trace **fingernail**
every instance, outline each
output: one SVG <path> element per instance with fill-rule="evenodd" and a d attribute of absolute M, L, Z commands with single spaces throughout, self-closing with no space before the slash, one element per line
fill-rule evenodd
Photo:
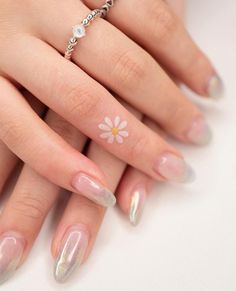
<path fill-rule="evenodd" d="M 56 281 L 60 283 L 65 282 L 75 269 L 79 267 L 83 261 L 88 245 L 88 233 L 82 227 L 75 225 L 77 226 L 71 226 L 66 232 L 62 240 L 58 256 L 56 260 L 54 271 L 54 276 Z"/>
<path fill-rule="evenodd" d="M 115 205 L 116 203 L 116 199 L 113 193 L 98 182 L 98 181 L 91 177 L 83 173 L 79 173 L 74 179 L 72 183 L 73 187 L 81 194 L 85 196 L 96 203 L 101 205 L 105 207 L 111 207 Z"/>
<path fill-rule="evenodd" d="M 211 77 L 208 83 L 207 89 L 207 93 L 210 98 L 215 99 L 221 99 L 224 95 L 224 87 L 223 82 L 219 76 L 217 75 L 215 75 Z"/>
<path fill-rule="evenodd" d="M 190 129 L 189 130 L 186 135 L 187 138 L 191 143 L 202 146 L 205 145 L 209 144 L 212 138 L 212 134 L 210 129 L 204 118 L 200 117 L 197 117 L 193 122 Z"/>
<path fill-rule="evenodd" d="M 136 226 L 139 222 L 143 212 L 147 195 L 145 187 L 142 185 L 138 185 L 133 191 L 131 198 L 129 214 L 129 219 L 132 225 Z"/>
<path fill-rule="evenodd" d="M 193 169 L 181 158 L 175 155 L 170 153 L 165 153 L 167 154 L 164 154 L 159 158 L 154 166 L 154 171 L 155 171 L 164 178 L 170 181 L 176 182 L 183 183 L 191 182 L 195 180 L 195 175 Z"/>
<path fill-rule="evenodd" d="M 13 232 L 9 232 L 2 234 L 0 238 L 0 284 L 1 284 L 10 278 L 15 272 L 21 260 L 24 250 L 25 245 L 25 241 L 21 235 L 17 233 Z"/>

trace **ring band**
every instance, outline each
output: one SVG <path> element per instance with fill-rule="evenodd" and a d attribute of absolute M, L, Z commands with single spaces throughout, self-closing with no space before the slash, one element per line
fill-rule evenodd
<path fill-rule="evenodd" d="M 99 17 L 103 18 L 106 16 L 110 9 L 114 4 L 115 0 L 107 0 L 105 4 L 99 9 L 95 9 L 90 12 L 82 21 L 81 23 L 74 26 L 73 25 L 72 31 L 73 35 L 72 36 L 69 40 L 64 56 L 67 60 L 71 60 L 72 54 L 78 42 L 78 40 L 86 35 L 86 30 L 85 28 L 90 25 L 90 24 L 95 18 Z"/>

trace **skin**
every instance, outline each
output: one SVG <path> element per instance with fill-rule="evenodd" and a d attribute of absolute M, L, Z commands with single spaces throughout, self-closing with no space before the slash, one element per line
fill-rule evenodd
<path fill-rule="evenodd" d="M 183 134 L 196 116 L 202 116 L 198 109 L 186 99 L 178 88 L 148 54 L 126 36 L 117 31 L 114 26 L 110 25 L 102 20 L 97 22 L 97 30 L 91 27 L 89 40 L 84 39 L 75 55 L 74 61 L 81 69 L 59 57 L 52 48 L 48 47 L 42 40 L 46 41 L 62 53 L 66 41 L 61 36 L 67 25 L 57 28 L 60 11 L 49 9 L 51 16 L 51 23 L 47 23 L 47 12 L 40 20 L 35 16 L 35 22 L 29 26 L 27 22 L 22 24 L 24 44 L 28 44 L 31 51 L 36 51 L 45 57 L 46 64 L 39 58 L 35 61 L 25 52 L 23 60 L 26 68 L 22 71 L 23 62 L 19 61 L 15 66 L 10 62 L 6 66 L 2 60 L 3 73 L 0 82 L 5 90 L 2 95 L 1 124 L 7 126 L 0 135 L 4 143 L 0 143 L 0 156 L 4 157 L 0 165 L 0 169 L 7 168 L 1 179 L 2 188 L 17 162 L 17 158 L 5 145 L 26 162 L 11 196 L 6 205 L 0 219 L 0 227 L 1 233 L 13 230 L 21 234 L 27 242 L 25 246 L 21 264 L 25 260 L 49 211 L 60 195 L 60 185 L 72 192 L 71 196 L 55 233 L 52 244 L 52 253 L 54 258 L 58 255 L 61 239 L 70 225 L 84 225 L 89 234 L 89 245 L 84 259 L 87 258 L 93 246 L 105 213 L 105 209 L 86 198 L 74 192 L 69 182 L 73 173 L 84 169 L 103 182 L 107 181 L 108 187 L 117 193 L 118 205 L 127 216 L 130 206 L 132 189 L 138 184 L 143 184 L 147 191 L 151 188 L 154 179 L 163 179 L 150 170 L 153 157 L 167 150 L 181 156 L 179 152 L 163 140 L 166 133 L 173 135 L 182 141 L 189 142 Z M 167 39 L 157 48 L 136 33 L 133 26 L 135 20 L 130 20 L 129 25 L 119 23 L 119 13 L 126 9 L 122 0 L 115 13 L 111 12 L 109 20 L 139 44 L 146 44 L 145 49 L 156 58 L 161 58 L 166 68 L 198 93 L 205 95 L 204 87 L 207 79 L 214 71 L 210 63 L 191 40 L 179 23 L 175 37 L 183 40 L 190 53 L 184 61 L 178 64 L 177 58 L 184 52 L 176 50 L 175 64 L 171 65 L 170 54 L 164 53 L 168 47 L 174 45 L 174 40 Z M 94 135 L 94 131 L 88 118 L 94 116 L 92 123 L 98 124 L 104 115 L 104 103 L 113 115 L 120 114 L 130 125 L 130 131 L 141 132 L 138 137 L 133 132 L 124 149 L 115 145 L 110 148 Z M 110 71 L 115 64 L 109 64 L 110 60 L 102 57 L 115 51 L 118 42 L 120 54 L 124 54 L 128 47 L 134 54 L 123 60 L 128 67 L 128 72 L 121 61 L 116 72 Z M 154 146 L 146 152 L 138 152 L 144 160 L 130 159 L 130 151 L 133 150 L 132 141 L 138 140 L 142 135 Z M 97 112 L 83 112 L 83 108 L 71 103 L 77 101 L 76 94 L 86 93 L 84 97 L 95 96 Z M 26 91 L 19 93 L 14 86 L 6 80 L 6 75 L 10 76 L 37 96 L 44 104 L 39 102 Z M 49 86 L 43 82 L 37 82 L 38 75 L 32 74 L 34 65 L 41 71 L 45 70 Z M 63 7 L 73 18 L 78 19 L 77 7 L 76 1 L 71 1 L 72 7 Z M 90 143 L 87 152 L 88 159 L 80 154 L 87 140 L 87 135 L 98 143 Z M 197 55 L 201 60 L 197 66 L 193 66 L 191 73 L 186 70 L 191 58 Z M 98 82 L 102 83 L 119 95 L 120 102 L 116 101 Z M 42 115 L 45 108 L 44 103 L 58 112 L 48 111 L 44 124 L 37 114 Z M 168 2 L 177 13 L 183 12 L 183 3 Z M 103 47 L 93 45 L 101 32 L 104 40 Z M 144 58 L 147 72 L 140 71 L 137 63 Z M 140 73 L 144 79 L 141 85 L 134 87 L 135 79 Z M 171 119 L 169 115 L 176 106 L 181 106 L 181 112 L 175 112 L 175 118 Z M 163 114 L 152 111 L 154 107 L 168 108 L 170 112 L 163 110 Z M 80 5 L 79 16 L 86 14 L 87 8 Z M 14 44 L 19 46 L 19 50 L 22 54 L 21 44 L 15 35 Z M 122 80 L 121 73 L 126 75 L 131 82 L 127 83 Z M 92 108 L 94 104 L 80 103 L 80 106 Z M 80 88 L 74 91 L 76 81 L 80 81 Z M 142 92 L 146 92 L 148 98 L 142 101 Z M 139 110 L 137 110 L 121 100 L 126 100 Z M 142 116 L 142 112 L 151 117 L 154 121 Z M 9 125 L 9 114 L 15 120 Z M 41 9 L 33 1 L 34 10 Z M 68 103 L 62 98 L 66 96 L 71 98 Z M 83 116 L 78 118 L 77 107 Z M 92 1 L 85 1 L 88 6 L 93 5 Z M 93 62 L 89 59 L 91 54 L 95 55 Z M 58 89 L 50 85 L 61 84 Z M 17 135 L 12 129 L 17 125 Z M 167 6 L 160 6 L 167 13 Z M 38 138 L 33 137 L 33 132 L 37 132 Z M 134 167 L 127 167 L 125 160 Z M 108 42 L 112 34 L 114 42 Z M 159 91 L 159 97 L 155 97 L 155 91 Z M 154 122 L 155 120 L 161 125 L 162 129 Z M 27 129 L 25 124 L 33 124 Z M 143 168 L 144 161 L 149 165 Z M 140 9 L 139 14 L 143 4 L 141 0 Z M 81 133 L 73 125 L 80 128 Z M 34 30 L 34 36 L 29 32 Z M 107 78 L 111 73 L 113 78 Z M 61 97 L 59 91 L 64 91 Z M 39 160 L 44 160 L 43 166 Z M 81 128 L 80 123 L 86 124 Z M 90 78 L 86 72 L 95 79 Z M 128 7 L 126 13 L 130 13 Z M 159 76 L 158 80 L 153 76 Z M 137 121 L 143 119 L 143 123 Z M 55 35 L 59 31 L 60 35 Z"/>
<path fill-rule="evenodd" d="M 49 2 L 29 0 L 29 2 L 15 1 L 4 1 L 0 15 L 1 23 L 0 44 L 0 65 L 2 73 L 0 79 L 1 92 L 0 101 L 0 138 L 16 155 L 37 172 L 59 186 L 71 191 L 75 191 L 72 182 L 78 173 L 84 172 L 106 186 L 104 175 L 94 162 L 75 150 L 52 130 L 34 112 L 18 89 L 23 86 L 43 103 L 109 152 L 156 180 L 161 180 L 161 176 L 154 168 L 163 154 L 168 152 L 183 160 L 180 152 L 138 120 L 117 101 L 106 88 L 111 90 L 144 114 L 155 120 L 168 133 L 185 142 L 190 142 L 186 135 L 197 119 L 204 120 L 203 115 L 195 105 L 187 99 L 156 61 L 160 59 L 169 71 L 198 93 L 207 95 L 206 87 L 210 78 L 216 74 L 210 62 L 191 39 L 181 22 L 162 0 L 139 1 L 136 11 L 136 17 L 149 20 L 142 23 L 134 18 L 132 1 L 119 1 L 110 14 L 108 19 L 113 24 L 98 18 L 88 30 L 88 36 L 81 40 L 75 51 L 73 58 L 75 64 L 64 59 L 58 52 L 63 53 L 70 33 L 69 29 L 89 12 L 89 8 L 79 1 L 75 0 L 57 2 L 53 0 Z M 122 145 L 115 143 L 111 146 L 106 140 L 100 138 L 100 131 L 98 126 L 106 116 L 112 118 L 119 116 L 128 123 L 129 136 Z M 124 11 L 128 22 L 119 22 Z M 143 27 L 147 33 L 137 34 Z M 16 87 L 11 82 L 16 82 L 20 85 Z M 180 41 L 185 47 L 179 45 Z M 90 5 L 89 1 L 84 4 Z M 102 42 L 97 41 L 102 38 Z"/>

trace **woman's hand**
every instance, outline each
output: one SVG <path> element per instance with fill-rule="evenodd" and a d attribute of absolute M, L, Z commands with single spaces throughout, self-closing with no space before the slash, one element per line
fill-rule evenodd
<path fill-rule="evenodd" d="M 59 196 L 61 191 L 59 187 L 40 176 L 33 170 L 29 166 L 25 165 L 22 170 L 12 194 L 5 206 L 0 218 L 0 283 L 6 281 L 26 258 L 33 244 L 48 213 L 56 202 Z M 91 250 L 95 240 L 105 212 L 105 208 L 101 207 L 85 197 L 72 193 L 64 213 L 53 240 L 52 249 L 53 256 L 56 258 L 55 271 L 55 277 L 58 282 L 64 282 L 72 272 L 76 266 L 81 264 L 88 255 Z M 147 194 L 151 186 L 152 182 L 150 178 L 134 169 L 130 168 L 122 179 L 122 187 L 117 192 L 119 200 L 119 204 L 129 216 L 132 223 L 137 224 Z M 104 172 L 106 178 L 109 182 L 109 186 L 114 192 L 117 187 L 126 167 L 126 164 L 101 148 L 100 146 L 92 142 L 87 149 L 87 157 L 99 165 Z M 86 143 L 86 137 L 71 125 L 53 112 L 49 111 L 46 117 L 48 125 L 72 146 L 77 150 L 82 151 Z M 16 157 L 12 156 L 7 148 L 1 143 L 0 154 L 6 157 L 4 167 L 8 166 L 8 173 L 10 173 L 17 161 Z M 135 115 L 137 119 L 141 119 L 141 114 L 126 105 L 127 108 Z M 38 104 L 33 104 L 38 113 L 42 111 L 42 107 Z M 3 186 L 8 177 L 6 175 L 0 179 Z M 152 126 L 154 130 L 156 125 Z"/>
<path fill-rule="evenodd" d="M 111 90 L 145 114 L 160 124 L 165 131 L 183 141 L 198 144 L 203 144 L 209 141 L 209 131 L 202 114 L 183 94 L 171 80 L 156 61 L 157 60 L 180 80 L 202 95 L 216 97 L 221 89 L 221 83 L 210 63 L 190 38 L 180 21 L 162 0 L 128 1 L 117 1 L 109 16 L 110 23 L 98 18 L 89 29 L 86 37 L 80 41 L 73 55 L 75 64 L 68 61 L 59 54 L 64 52 L 72 26 L 79 22 L 90 10 L 78 0 L 62 1 L 31 1 L 2 1 L 0 38 L 1 95 L 0 100 L 0 137 L 7 146 L 25 162 L 40 174 L 59 186 L 88 197 L 99 193 L 108 201 L 107 206 L 114 204 L 114 197 L 105 185 L 104 176 L 94 163 L 75 150 L 52 130 L 37 116 L 21 93 L 17 88 L 22 86 L 29 90 L 40 100 L 109 152 L 156 180 L 185 181 L 189 170 L 181 154 L 157 134 L 150 130 L 123 107 L 109 92 L 104 86 Z M 177 165 L 184 170 L 171 171 Z M 121 128 L 116 128 L 119 120 Z"/>
<path fill-rule="evenodd" d="M 59 188 L 37 174 L 31 169 L 25 165 L 18 180 L 17 184 L 10 199 L 7 203 L 0 220 L 1 237 L 0 242 L 0 251 L 2 255 L 0 261 L 1 276 L 0 281 L 4 281 L 10 276 L 17 266 L 23 262 L 29 252 L 47 214 L 58 198 L 60 190 Z M 105 209 L 99 206 L 82 196 L 72 194 L 66 207 L 66 209 L 54 237 L 52 248 L 52 253 L 57 259 L 55 270 L 55 276 L 58 281 L 64 281 L 74 269 L 75 265 L 80 264 L 88 255 L 91 250 L 104 215 Z M 152 181 L 149 177 L 133 168 L 129 167 L 123 177 L 117 190 L 118 203 L 123 211 L 129 215 L 130 220 L 133 224 L 137 224 L 139 218 L 149 189 L 151 188 Z M 94 162 L 101 167 L 104 172 L 111 189 L 115 190 L 123 173 L 125 168 L 125 164 L 105 151 L 99 146 L 93 143 L 89 145 L 88 153 L 88 157 Z M 49 112 L 47 116 L 47 121 L 51 127 L 70 144 L 77 149 L 82 150 L 86 138 L 74 128 L 53 112 Z M 2 172 L 0 184 L 1 189 L 5 183 L 17 160 L 15 156 L 7 149 L 3 143 L 0 143 L 0 154 L 1 158 L 0 171 Z M 155 133 L 163 134 L 155 123 L 146 118 L 143 120 Z M 43 108 L 36 102 L 32 106 L 37 112 L 42 112 Z M 141 114 L 130 108 L 127 108 L 139 119 L 141 119 Z M 32 104 L 33 98 L 27 94 L 27 97 Z M 70 248 L 74 248 L 74 253 L 70 252 Z"/>

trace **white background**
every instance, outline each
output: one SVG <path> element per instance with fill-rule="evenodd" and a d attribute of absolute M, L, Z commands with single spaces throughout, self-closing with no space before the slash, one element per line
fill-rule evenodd
<path fill-rule="evenodd" d="M 197 181 L 189 186 L 158 185 L 148 201 L 141 224 L 136 228 L 131 227 L 118 211 L 110 210 L 107 215 L 101 230 L 94 250 L 88 261 L 78 273 L 65 285 L 59 285 L 55 283 L 52 274 L 53 261 L 50 254 L 51 224 L 48 219 L 28 260 L 12 279 L 1 287 L 6 291 L 17 291 L 68 290 L 90 291 L 94 290 L 111 291 L 236 291 L 236 82 L 235 78 L 236 56 L 236 0 L 190 0 L 188 10 L 188 26 L 193 36 L 214 62 L 225 82 L 227 90 L 226 98 L 216 103 L 209 102 L 201 103 L 214 133 L 214 141 L 210 146 L 203 148 L 186 147 L 178 145 L 183 151 L 197 172 Z"/>

